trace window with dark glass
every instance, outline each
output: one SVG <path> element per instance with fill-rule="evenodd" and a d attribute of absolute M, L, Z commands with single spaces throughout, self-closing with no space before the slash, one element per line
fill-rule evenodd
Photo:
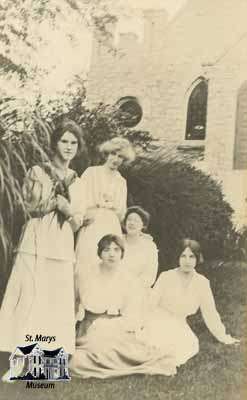
<path fill-rule="evenodd" d="M 133 127 L 135 126 L 141 121 L 143 113 L 142 108 L 138 101 L 136 97 L 131 96 L 127 96 L 122 98 L 118 101 L 116 105 L 117 107 L 117 116 L 119 120 L 124 126 L 129 127 Z"/>
<path fill-rule="evenodd" d="M 187 118 L 185 138 L 187 140 L 201 140 L 205 139 L 206 133 L 207 108 L 208 92 L 208 84 L 206 80 L 201 80 L 194 88 L 191 93 L 188 101 L 187 114 Z"/>

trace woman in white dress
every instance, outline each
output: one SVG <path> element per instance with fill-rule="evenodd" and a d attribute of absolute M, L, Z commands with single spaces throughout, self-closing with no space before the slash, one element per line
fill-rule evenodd
<path fill-rule="evenodd" d="M 126 233 L 124 236 L 125 242 L 125 253 L 123 261 L 125 271 L 129 273 L 132 279 L 137 279 L 143 288 L 150 288 L 154 283 L 156 279 L 158 270 L 158 250 L 153 240 L 152 236 L 143 232 L 147 230 L 150 219 L 150 214 L 138 206 L 128 207 L 123 222 L 123 227 Z"/>
<path fill-rule="evenodd" d="M 125 214 L 127 203 L 127 186 L 125 180 L 118 171 L 119 167 L 125 162 L 131 162 L 135 157 L 133 149 L 128 140 L 123 138 L 116 137 L 100 145 L 99 150 L 105 160 L 104 164 L 99 166 L 93 166 L 86 169 L 81 178 L 81 189 L 82 201 L 85 211 L 85 217 L 92 222 L 85 227 L 81 229 L 78 235 L 76 247 L 76 279 L 77 291 L 81 298 L 84 282 L 87 278 L 94 273 L 91 265 L 96 265 L 99 261 L 96 250 L 98 241 L 106 234 L 112 234 L 121 235 L 121 222 Z"/>
<path fill-rule="evenodd" d="M 211 333 L 221 342 L 227 344 L 234 344 L 240 341 L 227 334 L 216 308 L 213 294 L 208 279 L 196 272 L 195 268 L 199 264 L 202 257 L 199 243 L 190 239 L 184 239 L 179 250 L 179 267 L 162 273 L 159 277 L 157 282 L 153 288 L 151 313 L 147 317 L 143 329 L 140 333 L 139 339 L 148 345 L 160 350 L 160 354 L 169 355 L 175 360 L 176 367 L 182 364 L 199 352 L 199 343 L 198 339 L 189 326 L 186 320 L 187 316 L 194 314 L 200 309 L 204 320 Z"/>
<path fill-rule="evenodd" d="M 65 351 L 72 354 L 75 348 L 74 282 L 74 232 L 79 228 L 83 221 L 79 212 L 79 201 L 77 197 L 79 182 L 75 172 L 69 168 L 70 162 L 81 149 L 83 144 L 81 129 L 72 121 L 67 120 L 51 137 L 51 145 L 54 155 L 51 163 L 45 163 L 32 167 L 28 172 L 24 183 L 23 192 L 28 211 L 31 217 L 24 227 L 23 234 L 20 240 L 15 261 L 5 294 L 0 312 L 0 324 L 1 328 L 0 351 L 13 352 L 17 346 L 28 345 L 40 341 L 44 348 L 55 349 L 59 347 L 64 347 Z M 53 338 L 47 340 L 48 336 Z"/>

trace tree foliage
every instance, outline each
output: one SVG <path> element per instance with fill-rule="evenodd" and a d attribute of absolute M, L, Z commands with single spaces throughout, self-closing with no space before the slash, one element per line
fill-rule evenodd
<path fill-rule="evenodd" d="M 68 112 L 74 99 L 85 98 L 84 85 L 90 59 L 90 45 L 92 32 L 109 46 L 112 37 L 111 26 L 117 19 L 122 9 L 122 1 L 116 0 L 2 0 L 0 7 L 0 75 L 1 94 L 0 115 L 0 120 L 13 129 L 23 130 L 20 121 L 25 121 L 25 129 L 32 124 L 32 113 L 38 109 L 44 118 L 55 110 L 60 110 L 64 113 Z"/>

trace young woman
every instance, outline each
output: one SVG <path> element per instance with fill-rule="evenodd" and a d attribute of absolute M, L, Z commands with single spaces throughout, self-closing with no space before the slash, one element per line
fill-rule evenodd
<path fill-rule="evenodd" d="M 125 215 L 127 199 L 127 186 L 125 180 L 118 171 L 119 167 L 125 162 L 131 162 L 134 158 L 134 152 L 131 145 L 127 139 L 115 137 L 101 145 L 99 150 L 105 161 L 103 165 L 90 167 L 84 172 L 81 178 L 81 193 L 83 197 L 82 202 L 86 204 L 86 218 L 91 219 L 91 224 L 80 230 L 77 240 L 76 251 L 76 280 L 78 292 L 82 295 L 82 288 L 86 279 L 96 271 L 92 271 L 92 266 L 97 264 L 99 260 L 96 252 L 97 244 L 101 237 L 109 233 L 121 235 L 121 227 L 120 223 Z"/>
<path fill-rule="evenodd" d="M 0 350 L 9 352 L 13 352 L 17 346 L 28 345 L 40 340 L 45 349 L 55 349 L 59 347 L 64 347 L 65 351 L 72 354 L 75 348 L 74 286 L 74 241 L 73 232 L 79 228 L 83 221 L 78 211 L 80 207 L 77 197 L 79 182 L 75 172 L 69 168 L 70 162 L 82 148 L 82 133 L 77 125 L 71 121 L 67 121 L 51 136 L 51 144 L 53 155 L 51 163 L 46 163 L 32 167 L 28 172 L 24 183 L 23 192 L 30 218 L 25 227 L 19 245 L 14 265 L 7 287 L 0 312 L 0 323 L 1 329 Z"/>
<path fill-rule="evenodd" d="M 151 312 L 147 318 L 143 329 L 140 333 L 139 339 L 151 347 L 159 349 L 160 353 L 164 355 L 169 356 L 174 360 L 176 366 L 183 364 L 189 359 L 199 352 L 199 344 L 198 339 L 189 326 L 186 320 L 187 316 L 194 314 L 200 309 L 204 320 L 208 328 L 215 337 L 221 342 L 227 344 L 231 344 L 238 343 L 238 340 L 227 334 L 216 308 L 213 294 L 208 279 L 196 272 L 195 267 L 202 261 L 202 257 L 199 243 L 194 240 L 188 239 L 183 239 L 178 252 L 178 268 L 161 273 L 157 282 L 153 290 L 153 303 Z"/>
<path fill-rule="evenodd" d="M 150 215 L 139 206 L 135 206 L 128 208 L 123 221 L 123 227 L 126 233 L 124 236 L 125 242 L 125 255 L 123 260 L 125 272 L 128 272 L 133 279 L 137 279 L 143 288 L 150 288 L 155 282 L 158 270 L 158 251 L 152 237 L 144 232 L 148 227 L 150 219 Z"/>

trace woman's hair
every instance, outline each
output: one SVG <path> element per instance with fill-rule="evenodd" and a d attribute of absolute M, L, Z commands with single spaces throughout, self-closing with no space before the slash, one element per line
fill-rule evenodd
<path fill-rule="evenodd" d="M 78 141 L 78 150 L 77 154 L 81 153 L 83 148 L 85 148 L 85 143 L 83 137 L 83 132 L 79 125 L 78 125 L 73 121 L 68 119 L 64 121 L 53 131 L 53 132 L 51 136 L 51 150 L 55 152 L 56 150 L 57 144 L 64 134 L 67 131 L 71 133 L 75 136 Z"/>
<path fill-rule="evenodd" d="M 131 206 L 133 207 L 129 207 L 126 212 L 125 215 L 123 222 L 123 226 L 125 229 L 127 219 L 130 214 L 135 213 L 139 215 L 142 221 L 144 226 L 143 228 L 144 230 L 148 228 L 150 220 L 150 214 L 141 207 L 139 206 Z"/>
<path fill-rule="evenodd" d="M 178 257 L 179 258 L 185 249 L 188 248 L 192 251 L 196 258 L 197 262 L 197 264 L 200 264 L 204 262 L 203 256 L 201 251 L 201 247 L 199 243 L 195 240 L 193 240 L 189 238 L 185 238 L 180 241 L 179 244 L 177 253 Z"/>
<path fill-rule="evenodd" d="M 99 151 L 103 158 L 106 160 L 109 154 L 113 152 L 120 152 L 123 157 L 124 157 L 125 163 L 131 163 L 135 158 L 135 153 L 132 145 L 127 139 L 119 137 L 115 137 L 103 143 L 99 146 Z"/>
<path fill-rule="evenodd" d="M 113 234 L 110 234 L 103 236 L 98 243 L 98 246 L 97 253 L 100 258 L 103 251 L 104 250 L 112 244 L 110 243 L 115 243 L 121 250 L 121 258 L 123 258 L 125 249 L 123 240 L 118 236 Z"/>

